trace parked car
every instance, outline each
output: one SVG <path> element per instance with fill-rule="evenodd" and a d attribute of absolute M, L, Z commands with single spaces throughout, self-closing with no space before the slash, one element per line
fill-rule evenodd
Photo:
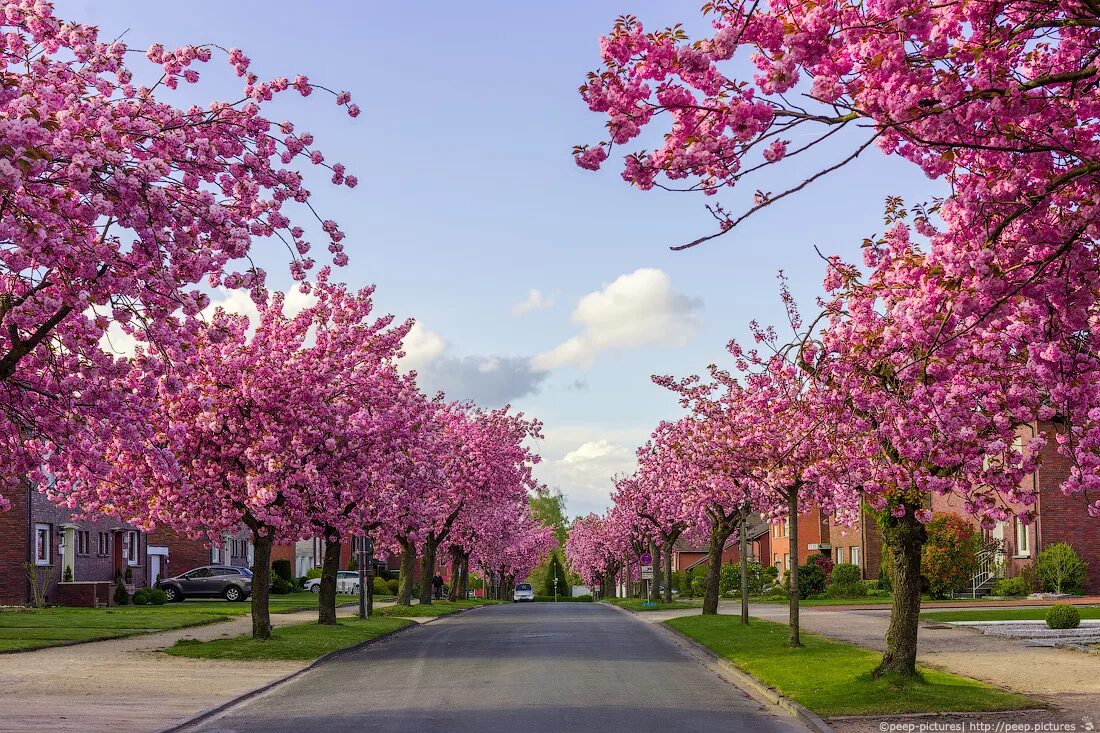
<path fill-rule="evenodd" d="M 228 601 L 242 601 L 252 594 L 252 572 L 246 568 L 213 565 L 195 568 L 178 576 L 160 579 L 154 586 L 164 591 L 169 602 L 183 601 L 187 597 L 199 598 L 221 597 Z"/>
<path fill-rule="evenodd" d="M 356 571 L 338 571 L 337 576 L 337 592 L 344 594 L 358 594 L 360 589 L 359 578 L 359 573 Z M 321 578 L 312 578 L 305 582 L 304 588 L 309 591 L 315 593 L 319 593 Z"/>
<path fill-rule="evenodd" d="M 533 603 L 534 599 L 534 591 L 532 585 L 528 583 L 520 583 L 515 585 L 513 597 L 514 602 L 528 601 Z"/>

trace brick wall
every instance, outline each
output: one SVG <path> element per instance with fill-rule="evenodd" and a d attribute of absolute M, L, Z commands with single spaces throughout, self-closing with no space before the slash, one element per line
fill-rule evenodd
<path fill-rule="evenodd" d="M 29 498 L 27 485 L 20 480 L 10 479 L 0 482 L 0 492 L 12 503 L 9 511 L 0 513 L 0 605 L 22 605 L 28 601 L 29 591 L 23 564 L 30 559 L 28 522 Z"/>
<path fill-rule="evenodd" d="M 1089 577 L 1084 591 L 1091 594 L 1100 594 L 1100 519 L 1090 517 L 1087 512 L 1087 505 L 1083 496 L 1066 496 L 1060 489 L 1061 483 L 1066 480 L 1072 467 L 1070 461 L 1057 453 L 1053 446 L 1053 431 L 1047 425 L 1040 425 L 1051 436 L 1048 444 L 1041 453 L 1041 464 L 1038 470 L 1039 500 L 1038 540 L 1035 544 L 1039 551 L 1048 546 L 1059 543 L 1068 543 L 1089 565 Z"/>
<path fill-rule="evenodd" d="M 210 551 L 205 540 L 190 539 L 175 532 L 170 529 L 161 527 L 148 534 L 148 545 L 167 547 L 169 552 L 167 560 L 162 559 L 162 577 L 172 577 L 177 576 L 193 568 L 209 564 L 210 558 Z"/>

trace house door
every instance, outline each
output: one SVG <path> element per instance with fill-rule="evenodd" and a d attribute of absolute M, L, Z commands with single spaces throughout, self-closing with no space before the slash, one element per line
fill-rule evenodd
<path fill-rule="evenodd" d="M 161 555 L 150 555 L 149 558 L 150 584 L 152 587 L 158 581 L 161 575 Z"/>

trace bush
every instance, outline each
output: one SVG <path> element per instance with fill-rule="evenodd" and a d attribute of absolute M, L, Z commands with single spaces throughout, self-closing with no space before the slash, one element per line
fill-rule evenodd
<path fill-rule="evenodd" d="M 706 592 L 707 579 L 705 574 L 700 573 L 695 575 L 692 580 L 691 589 L 691 596 L 696 596 L 701 597 L 705 596 Z"/>
<path fill-rule="evenodd" d="M 309 579 L 305 576 L 301 576 L 296 579 L 296 584 L 299 589 L 304 589 L 306 581 Z"/>
<path fill-rule="evenodd" d="M 379 577 L 374 577 L 372 581 L 372 587 L 374 595 L 389 595 L 389 589 L 386 581 Z"/>
<path fill-rule="evenodd" d="M 856 565 L 842 563 L 836 565 L 833 569 L 830 581 L 826 587 L 826 597 L 831 598 L 858 598 L 867 595 L 867 588 L 862 581 L 860 568 Z"/>
<path fill-rule="evenodd" d="M 273 576 L 279 577 L 287 581 L 293 582 L 294 575 L 293 577 L 291 562 L 288 560 L 274 560 L 271 567 Z"/>
<path fill-rule="evenodd" d="M 559 595 L 557 598 L 557 602 L 590 602 L 594 599 L 591 595 L 571 596 L 563 596 Z M 533 598 L 535 602 L 555 602 L 554 596 L 537 595 Z"/>
<path fill-rule="evenodd" d="M 824 593 L 827 580 L 823 565 L 811 557 L 806 564 L 799 566 L 799 598 L 808 600 L 811 596 Z M 784 587 L 789 593 L 790 585 L 790 572 L 784 578 Z"/>
<path fill-rule="evenodd" d="M 152 605 L 164 605 L 168 601 L 166 592 L 158 588 L 149 590 L 149 603 Z"/>
<path fill-rule="evenodd" d="M 921 575 L 927 590 L 933 598 L 942 598 L 965 587 L 976 571 L 981 538 L 974 525 L 962 517 L 954 514 L 943 514 L 935 517 L 926 525 L 927 539 L 922 552 L 921 563 Z"/>
<path fill-rule="evenodd" d="M 1080 624 L 1080 615 L 1078 610 L 1074 606 L 1067 604 L 1056 604 L 1050 608 L 1047 614 L 1046 619 L 1047 626 L 1052 629 L 1070 629 L 1077 628 Z"/>
<path fill-rule="evenodd" d="M 322 569 L 318 567 L 314 567 L 309 569 L 304 577 L 307 579 L 311 579 L 320 578 L 322 575 Z"/>
<path fill-rule="evenodd" d="M 695 578 L 696 572 L 694 568 L 691 568 L 681 573 L 679 578 L 680 582 L 678 588 L 684 597 L 693 597 L 693 582 Z"/>
<path fill-rule="evenodd" d="M 683 595 L 685 590 L 684 585 L 684 577 L 685 573 L 682 571 L 673 570 L 669 582 L 669 584 L 673 589 L 678 591 Z"/>
<path fill-rule="evenodd" d="M 747 569 L 748 591 L 750 596 L 762 594 L 765 586 L 773 580 L 777 571 L 773 566 L 764 566 L 757 562 L 749 561 Z M 732 593 L 739 596 L 741 587 L 741 572 L 739 563 L 730 563 L 722 566 L 720 580 L 720 591 L 724 594 Z"/>
<path fill-rule="evenodd" d="M 771 597 L 780 597 L 787 596 L 788 592 L 783 586 L 779 585 L 775 585 L 768 590 L 766 594 Z"/>
<path fill-rule="evenodd" d="M 1067 592 L 1071 589 L 1078 589 L 1083 587 L 1087 580 L 1088 564 L 1081 559 L 1071 546 L 1065 543 L 1057 543 L 1046 548 L 1038 555 L 1038 576 L 1042 584 L 1043 590 L 1056 593 Z"/>
<path fill-rule="evenodd" d="M 62 582 L 73 582 L 73 573 L 71 565 L 66 565 L 63 572 L 62 577 Z"/>
<path fill-rule="evenodd" d="M 392 595 L 396 595 L 398 591 L 399 587 L 399 580 L 395 579 L 391 579 L 386 581 L 386 585 L 388 592 Z"/>
<path fill-rule="evenodd" d="M 126 584 L 131 584 L 133 581 L 133 567 L 127 566 L 125 570 L 125 580 Z"/>
<path fill-rule="evenodd" d="M 271 593 L 278 595 L 283 595 L 292 593 L 298 590 L 295 582 L 279 574 L 274 574 L 272 580 Z"/>
<path fill-rule="evenodd" d="M 1026 596 L 1029 592 L 1026 587 L 1024 580 L 1019 577 L 1010 577 L 1008 578 L 1003 578 L 995 582 L 991 590 L 991 594 L 995 596 Z"/>
<path fill-rule="evenodd" d="M 128 604 L 129 600 L 129 596 L 123 581 L 121 577 L 119 577 L 116 582 L 116 587 L 114 593 L 114 601 L 116 605 L 123 606 Z"/>
<path fill-rule="evenodd" d="M 139 589 L 132 595 L 132 601 L 134 605 L 149 605 L 150 601 L 149 591 L 145 589 Z"/>

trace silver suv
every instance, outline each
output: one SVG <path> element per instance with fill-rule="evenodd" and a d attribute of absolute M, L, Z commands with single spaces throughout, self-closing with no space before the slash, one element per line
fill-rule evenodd
<path fill-rule="evenodd" d="M 252 593 L 252 572 L 246 568 L 215 565 L 196 568 L 178 576 L 159 580 L 155 586 L 166 592 L 168 602 L 181 601 L 189 597 L 221 597 L 230 602 L 244 600 Z"/>

